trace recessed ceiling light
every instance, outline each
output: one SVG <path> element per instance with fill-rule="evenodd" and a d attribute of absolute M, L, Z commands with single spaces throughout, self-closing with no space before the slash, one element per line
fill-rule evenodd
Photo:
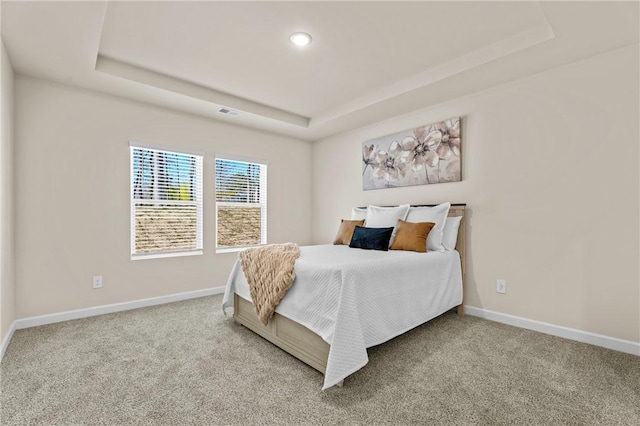
<path fill-rule="evenodd" d="M 306 33 L 302 32 L 298 32 L 291 34 L 290 39 L 290 41 L 295 45 L 301 47 L 308 45 L 311 41 L 312 39 L 310 35 Z"/>

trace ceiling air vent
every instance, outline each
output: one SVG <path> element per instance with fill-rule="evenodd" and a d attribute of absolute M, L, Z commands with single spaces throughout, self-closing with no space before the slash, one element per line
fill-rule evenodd
<path fill-rule="evenodd" d="M 236 116 L 240 115 L 240 111 L 234 110 L 226 107 L 222 107 L 217 110 L 218 114 L 219 113 L 231 116 Z"/>

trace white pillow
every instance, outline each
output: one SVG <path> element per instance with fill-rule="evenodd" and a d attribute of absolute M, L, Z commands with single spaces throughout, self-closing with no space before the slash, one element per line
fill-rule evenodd
<path fill-rule="evenodd" d="M 351 216 L 351 220 L 362 220 L 366 219 L 367 212 L 367 208 L 361 208 L 355 207 L 352 209 Z"/>
<path fill-rule="evenodd" d="M 374 228 L 379 228 L 394 227 L 393 233 L 389 242 L 389 247 L 390 247 L 394 239 L 397 228 L 398 220 L 405 220 L 410 206 L 406 204 L 395 207 L 390 207 L 368 206 L 365 221 L 365 227 Z"/>
<path fill-rule="evenodd" d="M 443 245 L 443 232 L 445 224 L 450 207 L 450 203 L 446 202 L 433 207 L 411 207 L 408 212 L 406 221 L 415 223 L 422 222 L 433 222 L 435 225 L 428 234 L 427 241 L 427 251 L 444 251 L 445 249 Z"/>
<path fill-rule="evenodd" d="M 454 251 L 456 246 L 459 226 L 462 218 L 462 216 L 449 216 L 446 221 L 443 232 L 443 245 L 445 250 Z"/>

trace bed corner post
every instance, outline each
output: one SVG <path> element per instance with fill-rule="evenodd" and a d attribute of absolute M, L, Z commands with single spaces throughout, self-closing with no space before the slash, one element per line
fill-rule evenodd
<path fill-rule="evenodd" d="M 457 306 L 457 313 L 459 317 L 465 316 L 464 315 L 464 306 L 465 305 L 461 304 Z"/>

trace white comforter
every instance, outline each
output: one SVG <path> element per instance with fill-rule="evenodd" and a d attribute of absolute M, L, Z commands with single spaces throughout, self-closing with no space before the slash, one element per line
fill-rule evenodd
<path fill-rule="evenodd" d="M 355 249 L 345 246 L 322 245 L 301 247 L 301 255 L 295 266 L 296 279 L 275 311 L 305 326 L 322 337 L 329 344 L 330 348 L 323 389 L 330 388 L 368 363 L 367 348 L 382 343 L 427 321 L 462 303 L 462 280 L 459 254 L 455 252 L 441 252 L 420 253 L 404 251 L 378 251 Z M 223 300 L 223 310 L 233 306 L 233 292 L 250 301 L 249 289 L 240 265 L 237 261 L 229 277 Z"/>

